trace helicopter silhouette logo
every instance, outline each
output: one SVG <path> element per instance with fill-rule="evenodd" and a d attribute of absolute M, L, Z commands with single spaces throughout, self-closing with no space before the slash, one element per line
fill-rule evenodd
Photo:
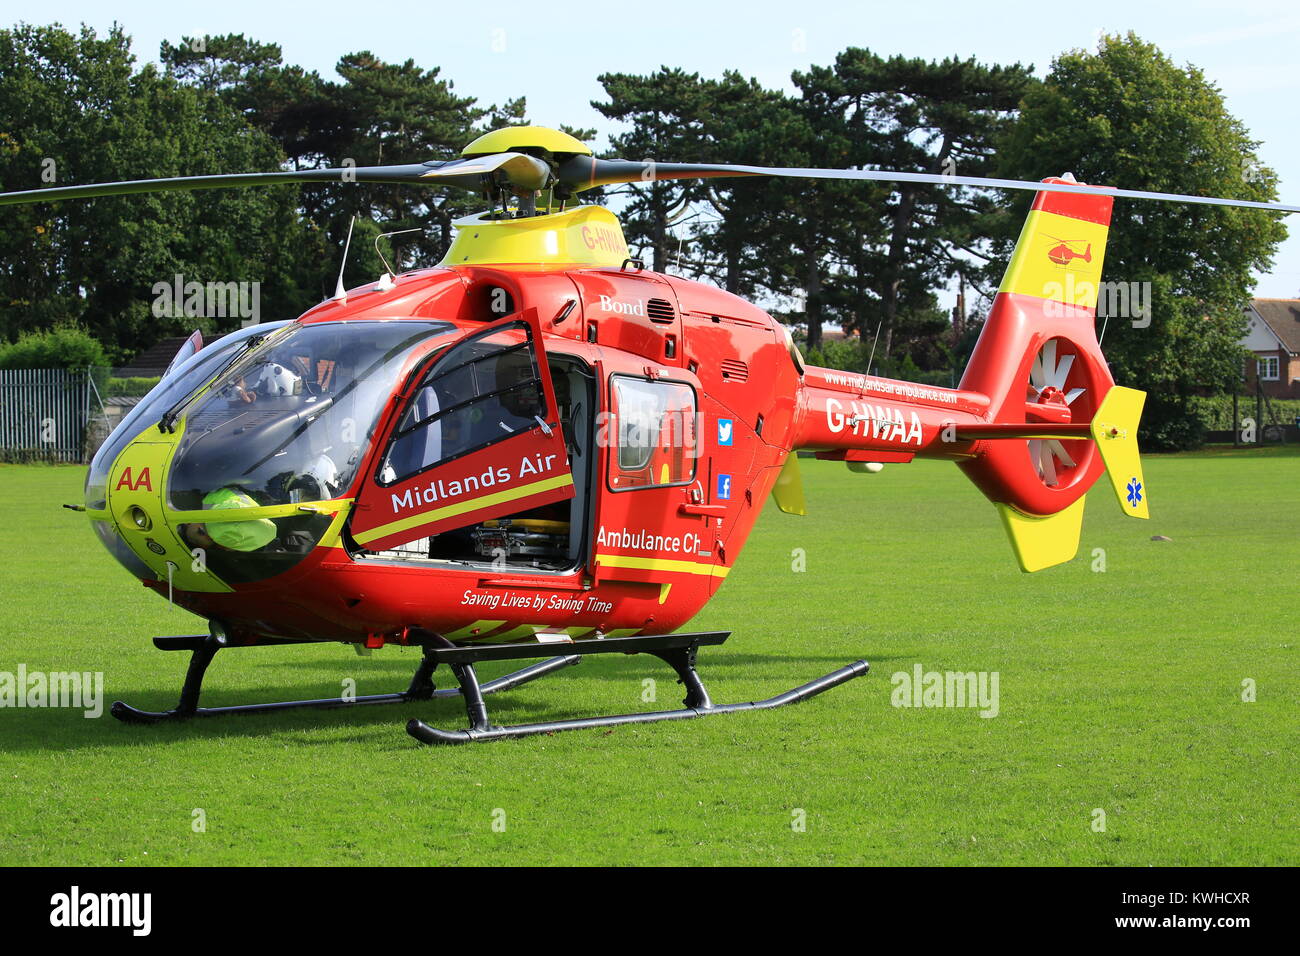
<path fill-rule="evenodd" d="M 1091 243 L 1087 243 L 1083 252 L 1077 250 L 1078 245 L 1083 244 L 1085 240 L 1069 240 L 1051 236 L 1044 237 L 1058 244 L 1047 252 L 1048 259 L 1057 265 L 1068 266 L 1073 259 L 1082 259 L 1084 263 L 1091 263 L 1092 259 L 1091 252 Z"/>

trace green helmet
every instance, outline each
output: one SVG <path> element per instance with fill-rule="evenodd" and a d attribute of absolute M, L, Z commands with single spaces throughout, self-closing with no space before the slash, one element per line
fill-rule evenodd
<path fill-rule="evenodd" d="M 213 521 L 206 524 L 208 536 L 218 545 L 236 551 L 254 551 L 264 546 L 276 537 L 276 526 L 272 520 L 263 518 L 244 521 Z M 228 486 L 217 489 L 203 498 L 204 507 L 212 510 L 258 507 L 257 502 L 247 494 Z"/>

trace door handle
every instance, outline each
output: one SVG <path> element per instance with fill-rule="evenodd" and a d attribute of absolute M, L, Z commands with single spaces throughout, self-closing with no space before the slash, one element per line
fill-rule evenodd
<path fill-rule="evenodd" d="M 726 506 L 719 504 L 681 504 L 678 509 L 679 513 L 687 515 L 707 517 L 725 517 L 726 513 Z"/>

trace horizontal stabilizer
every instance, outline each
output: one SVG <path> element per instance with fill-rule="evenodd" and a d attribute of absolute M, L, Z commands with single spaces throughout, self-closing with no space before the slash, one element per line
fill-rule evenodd
<path fill-rule="evenodd" d="M 954 426 L 956 440 L 963 441 L 994 439 L 1086 439 L 1092 437 L 1090 426 L 1086 423 L 1071 424 L 1033 423 L 1010 423 L 973 423 Z"/>

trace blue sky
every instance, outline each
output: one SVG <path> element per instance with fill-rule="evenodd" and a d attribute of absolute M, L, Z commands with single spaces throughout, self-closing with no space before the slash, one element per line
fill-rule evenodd
<path fill-rule="evenodd" d="M 595 79 L 601 72 L 650 72 L 665 64 L 712 76 L 733 68 L 771 87 L 790 88 L 790 72 L 829 62 L 847 45 L 934 59 L 954 55 L 998 63 L 1031 62 L 1042 77 L 1056 54 L 1071 48 L 1093 48 L 1100 33 L 1133 30 L 1179 62 L 1196 64 L 1223 90 L 1228 107 L 1261 142 L 1260 159 L 1281 174 L 1281 200 L 1300 204 L 1300 72 L 1295 53 L 1300 36 L 1300 5 L 1276 0 L 1185 0 L 1181 2 L 1007 3 L 938 2 L 795 3 L 770 0 L 717 4 L 670 1 L 612 4 L 447 2 L 395 4 L 246 2 L 160 4 L 141 0 L 48 0 L 23 17 L 37 23 L 89 24 L 104 31 L 116 20 L 127 29 L 138 57 L 155 61 L 160 41 L 190 35 L 237 32 L 281 44 L 286 60 L 329 75 L 341 54 L 367 49 L 386 61 L 413 59 L 423 67 L 440 66 L 459 92 L 489 104 L 525 94 L 532 122 L 608 128 L 588 103 L 602 92 Z M 1294 219 L 1291 238 L 1279 248 L 1272 273 L 1260 277 L 1257 296 L 1300 297 L 1300 216 Z"/>

